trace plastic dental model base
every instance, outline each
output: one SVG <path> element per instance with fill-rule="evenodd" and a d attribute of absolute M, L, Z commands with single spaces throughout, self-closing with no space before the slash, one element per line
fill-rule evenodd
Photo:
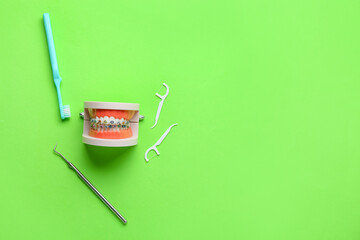
<path fill-rule="evenodd" d="M 136 145 L 138 141 L 139 121 L 139 104 L 131 103 L 105 102 L 84 102 L 84 122 L 82 139 L 85 144 L 110 147 L 123 147 Z"/>
<path fill-rule="evenodd" d="M 160 152 L 158 151 L 157 146 L 159 146 L 165 138 L 169 133 L 172 127 L 176 126 L 178 124 L 174 124 L 170 126 L 160 138 L 156 143 L 145 152 L 145 159 L 147 163 L 149 160 L 147 156 L 148 154 L 151 150 L 155 151 L 158 156 L 160 155 Z"/>
<path fill-rule="evenodd" d="M 56 151 L 56 146 L 57 146 L 56 144 L 53 150 L 56 154 L 57 154 L 64 160 L 65 160 L 69 167 L 76 172 L 76 173 L 85 183 L 106 205 L 125 225 L 127 222 L 127 221 L 111 204 L 91 183 L 74 165 L 70 162 L 60 153 Z"/>
<path fill-rule="evenodd" d="M 160 98 L 161 100 L 158 107 L 155 120 L 155 124 L 150 128 L 154 128 L 156 125 L 158 121 L 162 107 L 166 97 L 168 96 L 169 90 L 169 86 L 168 88 L 167 84 L 163 83 L 163 86 L 165 86 L 167 90 L 166 89 L 166 94 L 163 96 L 162 96 L 157 93 L 156 92 L 156 96 Z"/>

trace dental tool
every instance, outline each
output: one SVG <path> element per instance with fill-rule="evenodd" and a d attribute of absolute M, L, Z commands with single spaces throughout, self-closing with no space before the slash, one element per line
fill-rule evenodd
<path fill-rule="evenodd" d="M 160 155 L 160 153 L 157 148 L 157 145 L 158 147 L 169 133 L 172 128 L 173 127 L 177 125 L 177 123 L 172 125 L 171 125 L 160 138 L 156 143 L 145 152 L 145 158 L 146 162 L 149 162 L 149 160 L 147 156 L 148 154 L 151 150 L 155 151 L 158 156 Z"/>
<path fill-rule="evenodd" d="M 163 86 L 165 86 L 167 90 L 166 91 L 165 95 L 163 96 L 162 96 L 157 93 L 155 95 L 161 99 L 160 103 L 159 103 L 156 115 L 155 122 L 155 124 L 150 128 L 154 128 L 156 125 L 158 121 L 162 107 L 166 97 L 168 96 L 169 90 L 169 86 L 168 88 L 167 84 L 163 83 Z"/>
<path fill-rule="evenodd" d="M 43 16 L 44 23 L 46 34 L 51 64 L 52 71 L 53 75 L 53 79 L 56 87 L 58 97 L 58 101 L 60 112 L 61 119 L 63 120 L 66 118 L 70 118 L 71 115 L 70 110 L 70 106 L 68 105 L 63 105 L 62 102 L 61 94 L 60 89 L 61 78 L 59 74 L 59 72 L 56 55 L 54 43 L 51 26 L 50 19 L 50 17 L 48 13 L 44 13 Z"/>
<path fill-rule="evenodd" d="M 111 204 L 93 185 L 91 183 L 74 165 L 70 162 L 60 153 L 56 151 L 57 144 L 56 144 L 53 150 L 56 154 L 57 154 L 64 160 L 65 160 L 69 167 L 76 172 L 76 173 L 95 194 L 99 197 L 114 214 L 125 224 L 127 223 L 127 221 Z"/>

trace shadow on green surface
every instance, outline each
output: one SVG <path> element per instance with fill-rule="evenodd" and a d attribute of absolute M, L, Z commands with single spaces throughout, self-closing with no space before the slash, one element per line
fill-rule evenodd
<path fill-rule="evenodd" d="M 90 159 L 94 165 L 102 167 L 111 163 L 116 159 L 122 157 L 120 156 L 128 155 L 129 151 L 132 148 L 126 147 L 104 147 L 89 145 L 85 144 L 85 147 Z"/>

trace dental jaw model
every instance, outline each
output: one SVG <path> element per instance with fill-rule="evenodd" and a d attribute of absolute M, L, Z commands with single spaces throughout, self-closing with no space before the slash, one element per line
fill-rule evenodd
<path fill-rule="evenodd" d="M 83 142 L 87 144 L 100 146 L 117 147 L 131 146 L 136 145 L 138 141 L 139 119 L 139 104 L 129 103 L 103 102 L 84 102 L 84 117 L 83 138 Z"/>

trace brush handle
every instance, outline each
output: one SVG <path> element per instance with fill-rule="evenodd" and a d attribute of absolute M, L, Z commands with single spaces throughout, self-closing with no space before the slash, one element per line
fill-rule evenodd
<path fill-rule="evenodd" d="M 56 89 L 58 98 L 59 105 L 61 109 L 63 106 L 62 103 L 62 101 L 60 89 L 60 84 L 54 84 L 56 85 Z M 61 111 L 63 110 L 59 110 Z"/>
<path fill-rule="evenodd" d="M 56 56 L 55 48 L 54 43 L 51 26 L 50 19 L 50 17 L 48 13 L 44 13 L 43 15 L 44 23 L 47 39 L 48 47 L 50 58 L 53 76 L 55 82 L 55 84 L 57 80 L 59 85 L 61 80 L 59 73 L 57 61 Z"/>

